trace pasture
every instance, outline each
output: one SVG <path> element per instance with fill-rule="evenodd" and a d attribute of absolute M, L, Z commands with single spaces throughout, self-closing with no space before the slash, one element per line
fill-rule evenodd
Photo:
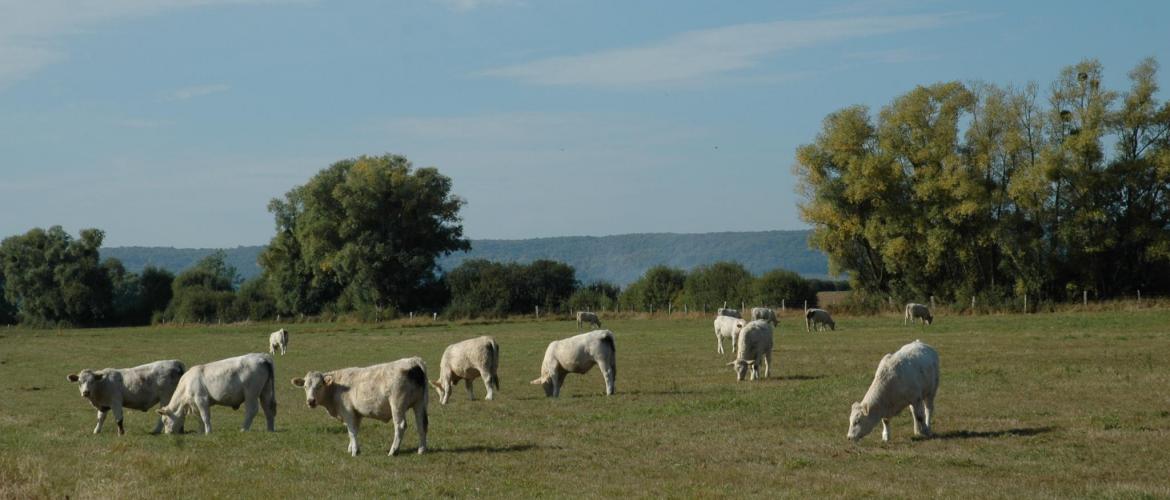
<path fill-rule="evenodd" d="M 149 436 L 156 415 L 127 410 L 125 436 L 117 436 L 110 421 L 101 435 L 91 435 L 95 413 L 65 376 L 82 368 L 125 367 L 175 357 L 190 365 L 267 349 L 265 340 L 276 324 L 76 330 L 0 330 L 0 497 L 267 497 L 271 498 L 420 496 L 553 497 L 692 497 L 925 496 L 970 497 L 1170 497 L 1170 310 L 1127 311 L 938 318 L 934 327 L 904 327 L 897 317 L 839 317 L 837 331 L 810 335 L 794 315 L 781 318 L 770 380 L 737 383 L 726 356 L 717 355 L 710 319 L 658 319 L 602 320 L 615 332 L 618 361 L 616 396 L 604 397 L 600 372 L 569 376 L 559 401 L 546 399 L 532 381 L 548 341 L 577 333 L 573 321 L 406 327 L 393 325 L 292 324 L 289 354 L 276 357 L 277 433 L 263 433 L 262 417 L 249 433 L 238 432 L 243 409 L 213 408 L 214 435 Z M 362 456 L 347 456 L 344 425 L 306 406 L 303 391 L 288 382 L 310 370 L 366 365 L 421 354 L 433 380 L 445 345 L 484 333 L 495 336 L 501 347 L 501 391 L 495 402 L 484 402 L 482 381 L 474 382 L 478 401 L 470 403 L 461 387 L 443 407 L 431 391 L 429 453 L 419 456 L 412 414 L 400 456 L 387 457 L 391 425 L 367 419 L 361 429 Z M 914 439 L 908 412 L 891 421 L 891 442 L 881 443 L 880 428 L 856 445 L 845 440 L 849 405 L 863 396 L 881 356 L 919 337 L 940 352 L 942 374 L 932 439 Z M 198 427 L 198 418 L 188 418 L 188 431 Z"/>

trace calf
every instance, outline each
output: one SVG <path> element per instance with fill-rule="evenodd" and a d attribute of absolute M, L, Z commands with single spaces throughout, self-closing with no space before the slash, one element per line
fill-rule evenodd
<path fill-rule="evenodd" d="M 123 408 L 147 411 L 156 404 L 166 405 L 170 400 L 181 377 L 186 370 L 184 364 L 177 360 L 164 360 L 124 369 L 107 368 L 100 370 L 85 369 L 67 376 L 69 381 L 78 383 L 81 396 L 89 400 L 90 404 L 97 409 L 97 423 L 93 431 L 94 435 L 100 433 L 107 414 L 112 410 L 120 436 L 125 434 L 123 422 Z M 152 433 L 157 434 L 163 429 L 163 419 L 160 417 Z"/>
<path fill-rule="evenodd" d="M 279 348 L 282 357 L 286 352 L 289 335 L 287 331 L 283 327 L 277 331 L 271 333 L 269 338 L 270 354 L 275 355 L 277 349 Z"/>
<path fill-rule="evenodd" d="M 497 371 L 499 360 L 499 348 L 494 338 L 487 336 L 476 337 L 448 346 L 443 353 L 440 364 L 439 379 L 431 383 L 435 388 L 443 405 L 447 403 L 453 388 L 460 380 L 464 381 L 470 400 L 475 400 L 472 381 L 482 376 L 487 391 L 486 400 L 494 400 L 494 390 L 499 390 Z"/>
<path fill-rule="evenodd" d="M 915 434 L 930 436 L 932 415 L 934 411 L 934 400 L 939 384 L 939 360 L 937 352 L 928 345 L 917 340 L 900 348 L 897 352 L 884 355 L 879 364 L 873 380 L 862 401 L 853 403 L 851 410 L 849 429 L 846 437 L 855 442 L 871 432 L 879 420 L 882 424 L 882 441 L 889 441 L 888 420 L 909 406 L 913 415 Z"/>
<path fill-rule="evenodd" d="M 202 421 L 205 435 L 212 431 L 210 409 L 212 405 L 227 406 L 237 410 L 241 404 L 246 406 L 242 430 L 248 431 L 259 407 L 263 407 L 269 432 L 274 431 L 274 421 L 276 413 L 276 402 L 274 390 L 274 363 L 271 355 L 262 353 L 252 353 L 192 367 L 181 377 L 170 402 L 156 411 L 164 417 L 167 434 L 181 431 L 186 414 L 193 411 L 197 413 Z"/>
<path fill-rule="evenodd" d="M 750 367 L 752 380 L 760 379 L 759 365 L 764 363 L 764 379 L 769 376 L 772 357 L 773 343 L 773 327 L 766 321 L 756 320 L 748 323 L 743 327 L 739 335 L 736 360 L 727 364 L 733 366 L 737 376 L 737 381 L 744 380 Z"/>
<path fill-rule="evenodd" d="M 599 365 L 605 382 L 607 396 L 615 393 L 616 363 L 616 351 L 613 332 L 606 330 L 596 330 L 572 337 L 551 342 L 546 350 L 542 364 L 540 377 L 530 383 L 542 386 L 547 397 L 558 397 L 566 375 L 570 373 L 586 373 L 595 365 Z"/>
<path fill-rule="evenodd" d="M 372 366 L 359 368 L 347 368 L 326 372 L 309 371 L 304 378 L 292 379 L 292 385 L 304 388 L 307 404 L 311 409 L 321 404 L 329 415 L 345 423 L 349 438 L 348 453 L 356 457 L 360 452 L 357 436 L 362 418 L 367 417 L 385 422 L 393 420 L 394 436 L 389 452 L 392 457 L 398 452 L 406 427 L 406 411 L 413 408 L 419 436 L 418 454 L 425 453 L 428 426 L 427 407 L 428 403 L 427 378 L 424 361 L 418 356 Z"/>

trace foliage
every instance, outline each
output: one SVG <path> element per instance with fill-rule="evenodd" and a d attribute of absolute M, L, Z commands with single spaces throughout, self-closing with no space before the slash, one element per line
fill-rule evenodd
<path fill-rule="evenodd" d="M 175 278 L 172 286 L 173 298 L 161 318 L 166 322 L 189 323 L 229 322 L 237 319 L 234 308 L 235 296 L 233 286 L 239 278 L 234 268 L 226 264 L 224 252 L 216 252 L 199 261 L 195 266 L 180 274 Z"/>
<path fill-rule="evenodd" d="M 623 309 L 632 308 L 639 311 L 658 310 L 666 310 L 672 302 L 676 302 L 680 297 L 686 281 L 686 271 L 661 265 L 648 269 L 642 277 L 625 288 L 619 298 L 620 303 Z"/>
<path fill-rule="evenodd" d="M 708 266 L 700 266 L 690 271 L 686 277 L 681 301 L 702 309 L 723 307 L 725 301 L 728 307 L 738 309 L 742 303 L 752 303 L 752 290 L 753 276 L 738 262 L 718 262 Z"/>
<path fill-rule="evenodd" d="M 1047 108 L 1038 103 L 1037 85 L 1003 88 L 984 83 L 965 85 L 953 82 L 917 87 L 882 109 L 874 121 L 866 107 L 854 106 L 829 114 L 814 142 L 798 148 L 795 170 L 805 202 L 800 205 L 802 219 L 815 226 L 809 242 L 829 255 L 831 272 L 848 272 L 855 287 L 875 295 L 919 300 L 933 294 L 945 300 L 1029 293 L 1043 300 L 1060 300 L 1084 290 L 1103 297 L 1131 294 L 1138 289 L 1159 294 L 1170 290 L 1170 105 L 1155 100 L 1157 64 L 1149 58 L 1130 73 L 1131 89 L 1121 94 L 1103 88 L 1101 64 L 1088 60 L 1064 69 L 1051 87 Z M 1112 156 L 1104 144 L 1108 139 L 1116 144 Z"/>
<path fill-rule="evenodd" d="M 591 283 L 576 290 L 568 300 L 570 311 L 602 311 L 613 310 L 617 304 L 621 289 L 610 282 L 599 281 Z"/>
<path fill-rule="evenodd" d="M 796 308 L 804 305 L 805 300 L 810 308 L 818 305 L 816 291 L 817 290 L 810 281 L 803 278 L 793 272 L 781 269 L 777 269 L 764 274 L 753 282 L 754 303 L 775 308 L 784 304 L 788 307 Z"/>
<path fill-rule="evenodd" d="M 540 260 L 530 264 L 502 263 L 476 259 L 467 261 L 445 275 L 445 279 L 451 295 L 451 303 L 446 314 L 456 317 L 501 317 L 513 314 L 533 314 L 537 306 L 548 312 L 562 309 L 577 288 L 574 270 L 570 266 L 557 262 Z"/>
<path fill-rule="evenodd" d="M 331 303 L 354 309 L 371 308 L 379 313 L 401 309 L 418 290 L 435 279 L 436 260 L 438 256 L 469 248 L 468 240 L 462 238 L 462 227 L 458 213 L 464 201 L 451 193 L 452 181 L 434 168 L 414 169 L 406 158 L 394 154 L 374 157 L 365 156 L 340 161 L 321 171 L 305 184 L 289 191 L 284 198 L 271 200 L 269 207 L 276 220 L 277 233 L 260 257 L 280 311 L 288 313 L 314 313 Z"/>
<path fill-rule="evenodd" d="M 94 325 L 108 320 L 111 308 L 112 284 L 104 268 L 100 265 L 98 251 L 105 233 L 96 229 L 83 229 L 76 241 L 58 225 L 46 230 L 35 228 L 22 235 L 7 237 L 0 245 L 0 272 L 4 277 L 4 294 L 7 302 L 17 307 L 18 315 L 23 323 L 51 325 L 55 324 Z"/>

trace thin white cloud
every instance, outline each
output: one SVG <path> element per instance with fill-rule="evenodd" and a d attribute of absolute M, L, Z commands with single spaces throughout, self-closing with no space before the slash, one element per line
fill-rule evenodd
<path fill-rule="evenodd" d="M 517 80 L 531 84 L 613 87 L 671 84 L 690 84 L 704 81 L 713 77 L 752 69 L 780 52 L 854 39 L 937 27 L 960 18 L 963 14 L 925 14 L 921 15 L 887 16 L 790 21 L 744 24 L 686 32 L 659 42 L 637 47 L 621 48 L 579 55 L 554 57 L 481 71 L 476 75 Z"/>
<path fill-rule="evenodd" d="M 68 59 L 61 39 L 95 29 L 103 24 L 125 19 L 141 18 L 182 9 L 220 5 L 248 4 L 302 3 L 306 0 L 34 0 L 0 0 L 0 89 L 33 75 L 47 66 Z"/>
<path fill-rule="evenodd" d="M 461 13 L 471 11 L 482 7 L 509 6 L 521 5 L 523 2 L 520 0 L 432 0 L 450 10 Z"/>
<path fill-rule="evenodd" d="M 230 90 L 230 85 L 220 83 L 218 84 L 210 84 L 191 86 L 178 89 L 165 93 L 164 100 L 178 101 L 187 100 L 212 94 L 223 92 Z"/>
<path fill-rule="evenodd" d="M 917 49 L 903 48 L 898 49 L 853 52 L 846 55 L 847 58 L 877 63 L 893 64 L 936 60 L 942 58 L 938 54 L 926 52 Z"/>

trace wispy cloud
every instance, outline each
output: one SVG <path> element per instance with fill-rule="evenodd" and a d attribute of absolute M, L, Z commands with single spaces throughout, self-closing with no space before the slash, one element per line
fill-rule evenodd
<path fill-rule="evenodd" d="M 164 96 L 164 100 L 175 101 L 187 100 L 212 94 L 229 91 L 231 87 L 226 84 L 219 83 L 217 84 L 212 84 L 198 85 L 186 87 L 167 92 Z"/>
<path fill-rule="evenodd" d="M 523 0 L 432 0 L 448 9 L 457 12 L 468 12 L 482 7 L 503 6 L 513 6 L 523 4 Z"/>
<path fill-rule="evenodd" d="M 304 3 L 305 0 L 112 0 L 90 1 L 60 0 L 0 0 L 0 89 L 22 79 L 30 77 L 45 67 L 67 59 L 67 53 L 62 47 L 62 39 L 94 29 L 104 24 L 120 20 L 146 17 L 183 9 L 217 5 L 246 4 Z"/>
<path fill-rule="evenodd" d="M 898 49 L 867 51 L 860 51 L 847 54 L 846 57 L 850 59 L 861 60 L 868 62 L 892 64 L 936 60 L 942 58 L 939 54 L 922 51 L 917 49 L 905 48 Z"/>
<path fill-rule="evenodd" d="M 861 38 L 938 27 L 962 18 L 965 14 L 946 13 L 936 14 L 821 19 L 744 24 L 686 32 L 658 42 L 636 47 L 620 48 L 579 55 L 554 57 L 480 71 L 476 75 L 510 79 L 532 84 L 625 87 L 655 84 L 683 84 L 700 82 L 715 76 L 744 71 L 759 66 L 768 58 L 785 51 Z"/>

